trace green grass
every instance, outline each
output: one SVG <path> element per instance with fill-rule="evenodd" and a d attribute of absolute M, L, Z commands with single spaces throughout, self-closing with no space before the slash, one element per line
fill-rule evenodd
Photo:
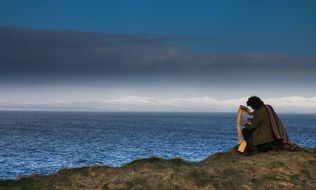
<path fill-rule="evenodd" d="M 273 161 L 269 163 L 268 165 L 269 166 L 267 167 L 274 168 L 286 167 L 286 164 L 282 162 L 278 161 Z"/>
<path fill-rule="evenodd" d="M 64 168 L 55 174 L 46 176 L 34 175 L 27 177 L 22 177 L 17 180 L 0 180 L 0 190 L 53 190 L 58 189 L 63 190 L 86 189 L 90 186 L 101 189 L 185 189 L 200 189 L 204 188 L 227 189 L 242 189 L 246 186 L 255 189 L 281 189 L 288 185 L 288 189 L 294 189 L 301 186 L 305 189 L 311 189 L 315 187 L 316 165 L 316 151 L 308 152 L 305 151 L 269 153 L 264 153 L 250 157 L 244 157 L 230 150 L 228 153 L 218 153 L 200 162 L 188 162 L 178 158 L 168 160 L 155 157 L 144 159 L 136 160 L 125 165 L 117 168 L 106 166 L 94 166 L 78 168 Z M 292 165 L 287 165 L 290 158 Z"/>
<path fill-rule="evenodd" d="M 188 172 L 187 177 L 195 183 L 198 187 L 202 187 L 208 184 L 213 183 L 216 176 L 214 176 L 210 174 L 206 171 L 200 168 L 195 168 L 197 167 L 193 168 Z"/>
<path fill-rule="evenodd" d="M 39 180 L 27 178 L 24 178 L 17 181 L 14 180 L 0 181 L 0 188 L 2 190 L 29 190 L 40 189 L 41 187 L 41 183 L 39 183 Z"/>

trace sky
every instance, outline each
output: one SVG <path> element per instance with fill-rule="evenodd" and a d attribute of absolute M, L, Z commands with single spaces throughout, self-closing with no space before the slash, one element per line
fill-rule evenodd
<path fill-rule="evenodd" d="M 161 0 L 117 1 L 34 1 L 2 0 L 0 4 L 0 110 L 42 110 L 85 111 L 205 111 L 235 112 L 240 104 L 245 104 L 247 97 L 257 95 L 281 112 L 316 112 L 316 90 L 315 86 L 316 76 L 316 2 L 312 0 L 236 1 L 192 1 L 167 1 Z"/>

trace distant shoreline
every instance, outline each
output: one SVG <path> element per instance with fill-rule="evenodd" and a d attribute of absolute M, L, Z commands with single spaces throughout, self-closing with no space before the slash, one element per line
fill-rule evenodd
<path fill-rule="evenodd" d="M 54 113 L 142 113 L 147 114 L 154 113 L 169 114 L 167 113 L 180 114 L 236 114 L 236 112 L 217 112 L 193 111 L 93 111 L 73 110 L 0 110 L 0 112 L 33 112 Z M 278 114 L 283 115 L 288 115 L 286 114 L 293 115 L 316 115 L 316 112 L 278 112 Z"/>

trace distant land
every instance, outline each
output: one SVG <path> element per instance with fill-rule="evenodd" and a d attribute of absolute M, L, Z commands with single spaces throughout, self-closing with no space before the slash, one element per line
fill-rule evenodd
<path fill-rule="evenodd" d="M 120 97 L 112 99 L 87 101 L 69 101 L 65 100 L 61 101 L 37 102 L 25 102 L 21 101 L 15 102 L 0 102 L 0 110 L 25 111 L 105 111 L 109 112 L 126 111 L 136 111 L 143 112 L 141 111 L 166 112 L 236 112 L 239 105 L 245 105 L 248 98 L 247 97 L 221 100 L 210 97 L 178 97 L 166 99 L 153 97 L 131 96 L 124 97 Z M 316 113 L 316 97 L 288 96 L 290 97 L 269 98 L 263 99 L 266 104 L 271 104 L 277 112 L 292 113 Z"/>

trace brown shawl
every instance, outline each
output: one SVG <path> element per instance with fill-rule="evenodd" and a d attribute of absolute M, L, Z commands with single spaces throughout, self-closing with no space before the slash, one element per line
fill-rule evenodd
<path fill-rule="evenodd" d="M 277 139 L 280 144 L 284 145 L 286 144 L 290 144 L 290 141 L 285 128 L 272 107 L 269 105 L 265 105 L 265 107 L 268 112 L 269 117 L 272 130 L 275 137 Z"/>

